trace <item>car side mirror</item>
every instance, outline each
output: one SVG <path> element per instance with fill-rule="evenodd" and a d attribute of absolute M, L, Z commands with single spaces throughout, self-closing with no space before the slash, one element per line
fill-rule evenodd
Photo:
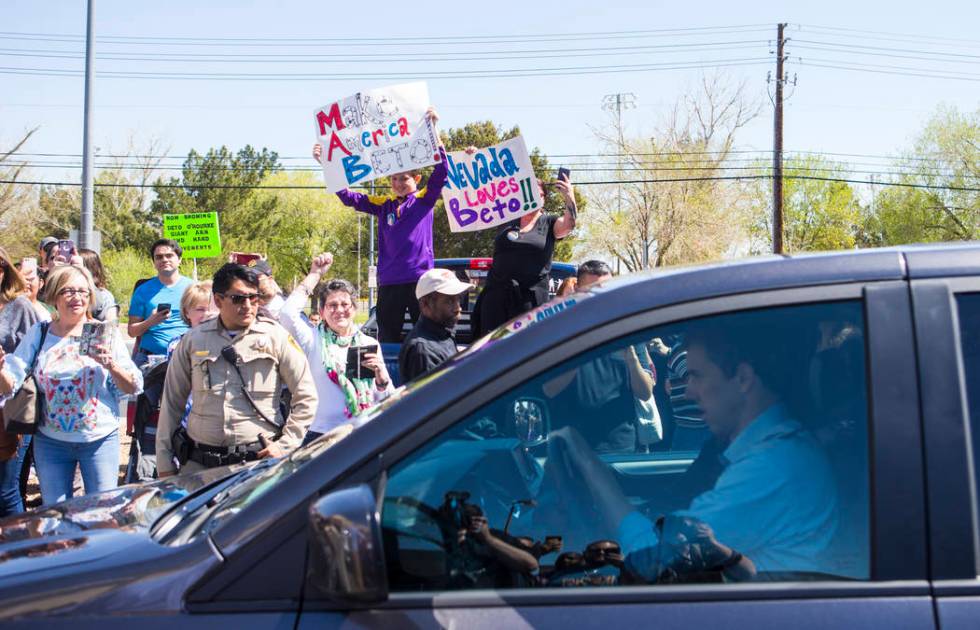
<path fill-rule="evenodd" d="M 542 400 L 535 398 L 519 398 L 514 401 L 511 411 L 515 434 L 526 447 L 536 446 L 545 442 L 550 431 L 550 421 L 547 404 Z"/>
<path fill-rule="evenodd" d="M 311 506 L 309 515 L 310 547 L 311 555 L 307 578 L 315 597 L 346 604 L 377 604 L 387 600 L 388 592 L 379 511 L 373 492 L 367 484 L 332 492 L 319 499 Z"/>

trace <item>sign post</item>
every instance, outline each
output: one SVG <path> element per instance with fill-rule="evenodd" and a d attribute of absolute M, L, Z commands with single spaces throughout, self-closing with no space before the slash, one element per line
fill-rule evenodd
<path fill-rule="evenodd" d="M 218 212 L 206 212 L 204 213 L 176 214 L 164 214 L 163 236 L 177 242 L 181 247 L 185 257 L 190 256 L 193 260 L 193 278 L 197 282 L 197 258 L 217 257 L 221 255 L 221 245 Z"/>

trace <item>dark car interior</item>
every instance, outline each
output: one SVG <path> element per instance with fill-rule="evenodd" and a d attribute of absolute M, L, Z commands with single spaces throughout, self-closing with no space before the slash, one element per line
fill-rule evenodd
<path fill-rule="evenodd" d="M 686 562 L 676 562 L 653 579 L 632 573 L 623 559 L 628 555 L 607 517 L 600 477 L 608 476 L 633 510 L 659 527 L 701 495 L 710 494 L 724 471 L 725 448 L 702 423 L 700 429 L 674 427 L 670 396 L 651 392 L 661 426 L 659 441 L 643 443 L 638 437 L 643 408 L 611 382 L 623 376 L 622 358 L 630 352 L 660 354 L 666 346 L 654 340 L 674 339 L 665 358 L 684 351 L 690 321 L 652 329 L 594 350 L 548 372 L 493 402 L 396 466 L 390 474 L 381 514 L 391 591 L 420 591 L 468 588 L 550 587 L 731 580 L 720 572 L 694 562 L 698 545 L 685 545 Z M 781 402 L 819 452 L 837 499 L 834 519 L 820 552 L 820 572 L 807 565 L 753 573 L 751 580 L 869 579 L 869 544 L 867 404 L 863 318 L 859 303 L 843 302 L 710 318 L 696 323 L 741 334 L 746 324 L 764 332 L 768 345 L 760 350 L 778 366 Z M 660 382 L 684 383 L 684 361 L 668 361 L 673 370 L 656 370 L 661 361 L 639 361 Z M 574 371 L 573 383 L 556 392 L 559 383 Z"/>

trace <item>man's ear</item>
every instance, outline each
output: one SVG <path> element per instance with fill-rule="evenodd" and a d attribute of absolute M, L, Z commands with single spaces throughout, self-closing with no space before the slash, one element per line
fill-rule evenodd
<path fill-rule="evenodd" d="M 752 366 L 744 362 L 737 365 L 735 372 L 735 376 L 740 393 L 746 393 L 754 386 L 757 381 L 757 377 Z"/>
<path fill-rule="evenodd" d="M 421 174 L 417 174 L 413 176 L 414 182 L 415 180 L 416 185 L 420 184 L 421 180 Z"/>

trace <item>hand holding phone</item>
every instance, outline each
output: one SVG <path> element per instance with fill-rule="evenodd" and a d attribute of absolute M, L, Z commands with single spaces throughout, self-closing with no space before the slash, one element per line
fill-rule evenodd
<path fill-rule="evenodd" d="M 165 312 L 169 312 L 171 309 L 171 304 L 167 303 L 160 303 L 157 307 L 156 311 L 159 313 Z"/>
<path fill-rule="evenodd" d="M 71 239 L 63 239 L 58 241 L 58 255 L 64 258 L 67 263 L 71 258 L 76 253 L 75 244 Z"/>
<path fill-rule="evenodd" d="M 570 169 L 562 166 L 558 170 L 557 179 L 568 182 L 570 179 Z"/>

